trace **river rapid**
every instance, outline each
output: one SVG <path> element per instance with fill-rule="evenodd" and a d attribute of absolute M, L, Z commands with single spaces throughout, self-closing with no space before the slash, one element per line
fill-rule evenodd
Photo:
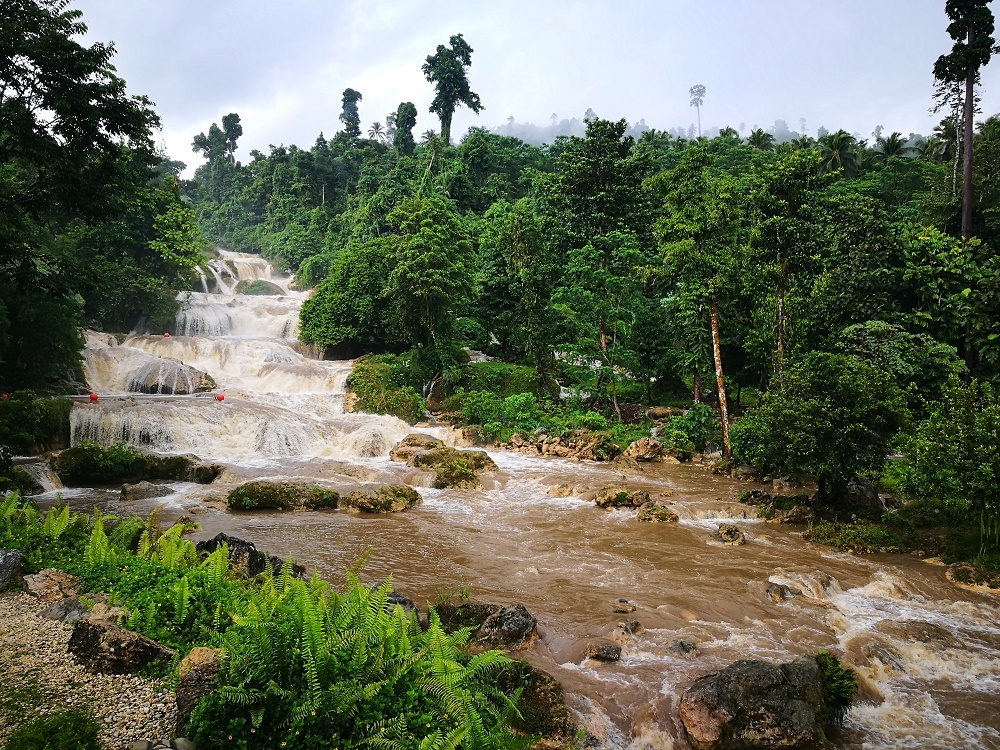
<path fill-rule="evenodd" d="M 1000 598 L 956 587 L 945 580 L 944 568 L 907 556 L 850 556 L 802 540 L 800 529 L 757 521 L 753 510 L 732 500 L 745 485 L 695 465 L 655 464 L 624 474 L 618 466 L 491 451 L 501 471 L 482 491 L 432 490 L 428 474 L 388 460 L 388 449 L 412 431 L 428 432 L 454 445 L 457 437 L 446 427 L 413 428 L 396 418 L 345 412 L 344 397 L 352 362 L 323 361 L 296 340 L 298 310 L 307 293 L 296 292 L 259 257 L 222 251 L 202 276 L 202 291 L 182 294 L 175 336 L 131 335 L 120 344 L 106 335 L 90 334 L 85 355 L 89 386 L 102 396 L 97 403 L 77 402 L 71 415 L 72 441 L 124 442 L 162 453 L 191 453 L 226 467 L 214 485 L 174 484 L 169 497 L 123 504 L 116 490 L 51 488 L 41 500 L 53 502 L 57 491 L 74 506 L 143 515 L 162 502 L 165 521 L 189 513 L 202 525 L 199 540 L 223 531 L 252 541 L 265 551 L 295 559 L 333 582 L 367 550 L 372 551 L 363 575 L 372 582 L 391 576 L 396 590 L 422 604 L 442 595 L 501 603 L 522 602 L 538 619 L 541 638 L 521 656 L 562 681 L 575 716 L 594 738 L 592 746 L 612 748 L 687 748 L 677 717 L 678 696 L 698 677 L 744 658 L 783 662 L 824 647 L 842 655 L 862 680 L 861 698 L 834 739 L 836 747 L 858 749 L 1000 748 Z M 425 502 L 404 513 L 372 517 L 344 511 L 230 514 L 218 502 L 236 484 L 251 479 L 304 481 L 344 491 L 372 482 L 409 483 L 419 488 Z M 613 483 L 644 489 L 680 515 L 679 524 L 638 523 L 632 510 L 602 510 L 580 496 Z M 601 663 L 584 658 L 590 641 L 612 637 L 624 646 L 620 663 Z M 712 539 L 719 523 L 733 520 L 747 532 L 747 544 L 731 548 Z M 898 635 L 910 623 L 932 623 L 957 637 L 919 641 Z M 266 280 L 286 291 L 281 297 L 234 294 L 238 280 Z M 770 581 L 801 589 L 802 595 L 776 604 L 764 592 Z M 212 376 L 217 389 L 185 396 L 204 375 Z M 625 619 L 637 619 L 645 630 L 627 636 L 618 626 Z M 611 607 L 626 598 L 637 610 L 624 616 Z"/>

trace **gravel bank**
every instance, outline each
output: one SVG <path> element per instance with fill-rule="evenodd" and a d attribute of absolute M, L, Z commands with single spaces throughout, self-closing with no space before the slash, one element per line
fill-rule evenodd
<path fill-rule="evenodd" d="M 104 675 L 88 673 L 76 663 L 66 649 L 73 627 L 37 616 L 44 606 L 28 595 L 20 592 L 0 594 L 0 747 L 11 733 L 25 719 L 73 707 L 85 708 L 92 711 L 102 726 L 100 741 L 109 750 L 120 750 L 136 739 L 160 740 L 173 737 L 176 709 L 173 692 L 163 688 L 160 682 L 127 675 Z"/>

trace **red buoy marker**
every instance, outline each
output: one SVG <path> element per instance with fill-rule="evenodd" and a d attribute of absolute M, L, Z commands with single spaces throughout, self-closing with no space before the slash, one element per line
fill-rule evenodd
<path fill-rule="evenodd" d="M 170 336 L 169 332 L 165 332 L 163 335 L 164 338 L 169 338 Z"/>
<path fill-rule="evenodd" d="M 8 400 L 8 394 L 4 393 L 0 394 L 0 400 L 4 400 L 4 401 Z"/>
<path fill-rule="evenodd" d="M 99 398 L 97 394 L 92 392 L 89 396 L 89 400 L 93 403 L 97 402 Z"/>
<path fill-rule="evenodd" d="M 220 393 L 215 396 L 215 399 L 219 402 L 220 402 L 224 401 L 224 397 L 225 398 L 223 394 Z"/>

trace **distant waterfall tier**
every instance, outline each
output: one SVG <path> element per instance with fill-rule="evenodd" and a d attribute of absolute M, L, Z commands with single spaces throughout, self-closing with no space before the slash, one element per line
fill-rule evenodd
<path fill-rule="evenodd" d="M 295 339 L 298 334 L 298 316 L 301 305 L 301 299 L 287 297 L 235 296 L 207 294 L 198 292 L 183 292 L 178 297 L 180 308 L 176 318 L 176 329 L 178 334 L 188 336 L 231 337 L 261 337 L 279 339 Z"/>
<path fill-rule="evenodd" d="M 116 347 L 89 348 L 84 351 L 84 366 L 88 383 L 93 390 L 108 393 L 130 393 L 186 395 L 213 389 L 216 385 L 214 380 L 203 371 L 175 360 L 153 355 L 135 348 L 124 346 Z"/>

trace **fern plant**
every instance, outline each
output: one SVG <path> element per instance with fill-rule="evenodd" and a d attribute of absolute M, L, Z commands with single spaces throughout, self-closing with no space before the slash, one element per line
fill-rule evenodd
<path fill-rule="evenodd" d="M 70 510 L 68 505 L 64 503 L 60 499 L 56 506 L 51 509 L 45 514 L 43 524 L 43 533 L 51 540 L 55 541 L 60 537 L 69 525 L 70 517 Z"/>

